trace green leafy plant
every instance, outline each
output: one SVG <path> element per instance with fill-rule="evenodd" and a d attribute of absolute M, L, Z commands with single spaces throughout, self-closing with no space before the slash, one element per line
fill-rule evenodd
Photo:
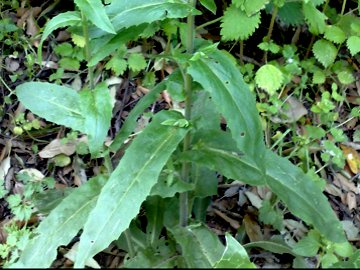
<path fill-rule="evenodd" d="M 194 17 L 200 13 L 195 7 L 196 1 L 164 0 L 112 2 L 105 7 L 100 1 L 75 0 L 77 10 L 59 14 L 46 24 L 41 39 L 38 55 L 41 59 L 41 47 L 49 35 L 58 28 L 67 27 L 70 32 L 83 38 L 83 51 L 88 69 L 87 85 L 79 92 L 66 86 L 41 82 L 26 82 L 16 87 L 17 99 L 29 110 L 48 121 L 87 135 L 91 158 L 103 158 L 108 170 L 95 176 L 78 188 L 70 189 L 68 195 L 61 199 L 33 232 L 34 236 L 24 246 L 18 260 L 11 263 L 11 267 L 49 267 L 56 257 L 58 246 L 69 244 L 75 236 L 80 235 L 73 267 L 84 267 L 87 261 L 114 242 L 128 253 L 124 266 L 129 267 L 255 267 L 243 246 L 230 235 L 226 234 L 226 247 L 200 220 L 205 211 L 201 205 L 217 188 L 216 172 L 231 180 L 238 180 L 253 186 L 266 186 L 289 211 L 314 229 L 305 239 L 298 242 L 297 249 L 312 236 L 316 229 L 316 252 L 321 248 L 325 252 L 321 260 L 324 267 L 337 262 L 332 256 L 349 257 L 351 252 L 337 253 L 343 245 L 349 248 L 343 229 L 320 187 L 311 177 L 289 161 L 267 148 L 263 136 L 263 128 L 256 104 L 255 96 L 243 78 L 235 58 L 209 41 L 195 37 Z M 135 73 L 145 68 L 146 61 L 141 54 L 126 54 L 126 43 L 148 35 L 151 27 L 158 28 L 158 21 L 173 20 L 186 17 L 186 24 L 173 24 L 179 28 L 181 42 L 175 46 L 168 42 L 168 51 L 160 56 L 176 66 L 175 72 L 158 84 L 138 102 L 109 146 L 104 144 L 110 124 L 113 107 L 107 85 L 94 79 L 94 67 L 101 61 L 116 74 L 122 74 L 127 66 Z M 260 12 L 269 1 L 233 1 L 222 17 L 222 35 L 224 40 L 244 41 L 254 32 L 260 21 Z M 134 137 L 117 166 L 112 168 L 111 155 L 125 148 L 125 141 L 135 129 L 137 119 L 170 84 L 184 102 L 184 108 L 180 110 L 164 110 L 151 116 L 151 122 Z M 276 91 L 289 81 L 285 75 L 295 75 L 302 64 L 297 60 L 294 65 L 285 67 L 285 71 L 270 63 L 263 66 L 254 74 L 251 66 L 247 66 L 248 80 L 254 79 L 256 84 L 276 100 Z M 317 35 L 325 33 L 325 15 L 318 10 L 312 1 L 303 1 L 301 12 L 312 33 Z M 338 39 L 316 41 L 313 47 L 315 57 L 327 70 L 337 54 L 335 45 L 330 46 L 330 55 L 322 55 L 322 46 L 342 41 L 340 33 Z M 279 229 L 279 213 L 274 205 L 264 203 L 262 212 L 272 207 L 274 216 L 261 212 L 261 219 Z M 332 108 L 329 92 L 324 92 L 313 110 L 326 115 Z M 145 208 L 147 224 L 145 229 L 138 225 L 137 217 L 141 207 Z M 284 4 L 279 1 L 273 1 L 272 25 Z M 274 53 L 280 52 L 270 48 L 271 29 L 262 48 Z M 284 46 L 282 53 L 296 59 L 295 50 Z M 205 7 L 214 12 L 214 1 L 200 1 Z M 324 149 L 335 152 L 336 146 L 325 140 Z M 226 119 L 227 131 L 220 129 L 220 115 Z M 57 47 L 58 52 L 66 57 L 67 49 Z M 350 42 L 350 52 L 357 52 L 356 46 Z M 309 256 L 300 252 L 290 251 L 297 256 Z M 342 161 L 333 159 L 334 163 L 340 166 Z M 289 23 L 303 23 L 301 19 Z M 323 159 L 329 161 L 325 151 Z M 334 93 L 333 100 L 340 99 Z"/>

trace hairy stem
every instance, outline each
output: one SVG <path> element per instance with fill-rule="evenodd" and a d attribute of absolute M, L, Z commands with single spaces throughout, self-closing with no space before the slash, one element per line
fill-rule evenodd
<path fill-rule="evenodd" d="M 82 21 L 82 25 L 83 33 L 85 41 L 85 48 L 84 46 L 85 52 L 85 56 L 87 63 L 90 61 L 91 56 L 90 45 L 90 41 L 88 29 L 88 25 L 87 20 L 83 12 L 81 12 Z M 93 67 L 88 67 L 88 73 L 89 83 L 90 89 L 94 89 L 94 72 Z"/>
<path fill-rule="evenodd" d="M 190 75 L 186 73 L 184 80 L 184 89 L 186 94 L 185 103 L 185 118 L 189 121 L 191 118 L 191 108 L 192 100 L 191 102 L 192 88 L 192 79 Z M 188 54 L 192 54 L 194 49 L 194 32 L 195 28 L 194 21 L 194 17 L 191 13 L 187 18 L 187 33 L 186 50 Z M 189 211 L 188 206 L 188 194 L 189 193 L 185 192 L 180 194 L 180 207 L 179 220 L 181 226 L 187 226 L 188 222 Z M 190 162 L 183 162 L 182 167 L 182 177 L 185 182 L 189 182 L 189 177 L 191 166 Z M 183 151 L 186 151 L 190 149 L 191 138 L 191 134 L 188 132 L 184 139 L 183 147 Z M 192 6 L 196 6 L 196 0 L 189 0 Z"/>

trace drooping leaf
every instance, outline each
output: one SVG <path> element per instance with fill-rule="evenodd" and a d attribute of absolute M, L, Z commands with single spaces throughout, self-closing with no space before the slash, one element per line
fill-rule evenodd
<path fill-rule="evenodd" d="M 165 89 L 166 85 L 163 81 L 155 87 L 147 94 L 143 97 L 140 100 L 136 105 L 131 111 L 126 120 L 122 126 L 119 132 L 115 137 L 113 141 L 109 147 L 111 151 L 115 152 L 119 150 L 123 144 L 123 143 L 136 127 L 137 123 L 136 121 L 140 115 L 144 112 L 144 110 L 148 107 L 154 102 L 155 102 L 159 94 Z"/>
<path fill-rule="evenodd" d="M 71 192 L 67 197 L 62 200 L 56 208 L 52 210 L 48 217 L 45 218 L 35 230 L 36 236 L 32 239 L 31 239 L 22 252 L 18 261 L 10 266 L 13 268 L 49 268 L 52 262 L 56 259 L 57 253 L 57 248 L 62 245 L 67 245 L 76 235 L 85 223 L 91 210 L 94 208 L 97 199 L 102 187 L 106 181 L 106 177 L 99 175 Z"/>
<path fill-rule="evenodd" d="M 213 268 L 256 268 L 255 264 L 251 263 L 247 253 L 243 246 L 233 237 L 227 232 L 225 235 L 226 243 L 226 247 L 222 256 L 221 259 L 214 264 Z"/>
<path fill-rule="evenodd" d="M 325 68 L 332 64 L 335 60 L 337 55 L 337 49 L 334 45 L 334 44 L 326 40 L 322 39 L 320 39 L 315 42 L 312 49 L 315 57 Z"/>
<path fill-rule="evenodd" d="M 308 175 L 304 174 L 301 170 L 286 159 L 278 156 L 269 150 L 266 153 L 266 157 L 265 161 L 266 165 L 266 182 L 269 187 L 286 205 L 293 214 L 299 217 L 307 223 L 312 225 L 331 241 L 336 242 L 344 242 L 346 239 L 341 224 L 337 218 L 326 198 L 319 187 L 316 184 Z"/>
<path fill-rule="evenodd" d="M 42 45 L 43 43 L 50 34 L 55 30 L 62 27 L 71 26 L 78 24 L 81 20 L 81 17 L 79 12 L 73 11 L 69 11 L 60 14 L 56 16 L 46 23 L 38 48 L 38 59 L 40 64 L 41 64 L 42 58 L 42 51 L 41 53 Z"/>
<path fill-rule="evenodd" d="M 216 15 L 217 6 L 216 5 L 214 1 L 215 0 L 200 0 L 200 2 L 204 7 L 210 11 L 215 15 Z"/>
<path fill-rule="evenodd" d="M 283 76 L 282 72 L 275 66 L 270 64 L 266 64 L 259 68 L 256 73 L 255 79 L 255 83 L 260 87 L 266 90 L 269 94 L 270 95 L 274 95 L 278 89 L 280 89 L 284 79 Z"/>
<path fill-rule="evenodd" d="M 80 92 L 82 113 L 85 117 L 85 121 L 84 125 L 85 133 L 88 134 L 89 148 L 90 152 L 93 156 L 97 156 L 102 147 L 104 141 L 109 129 L 112 113 L 112 108 L 110 95 L 106 83 L 100 83 L 92 90 L 83 90 Z"/>
<path fill-rule="evenodd" d="M 76 91 L 68 87 L 42 82 L 29 82 L 19 85 L 16 89 L 16 93 L 20 102 L 28 109 L 39 116 L 57 124 L 66 126 L 79 131 L 85 132 L 84 125 L 85 121 L 85 117 L 82 113 L 80 108 L 81 104 L 80 97 Z"/>
<path fill-rule="evenodd" d="M 265 180 L 260 169 L 256 165 L 253 161 L 241 153 L 232 152 L 226 151 L 219 149 L 211 148 L 204 145 L 199 145 L 201 146 L 197 146 L 191 150 L 183 153 L 180 158 L 182 160 L 187 160 L 207 167 L 222 174 L 223 175 L 231 179 L 237 180 L 253 185 L 260 185 L 265 184 Z"/>
<path fill-rule="evenodd" d="M 204 89 L 209 92 L 217 109 L 225 118 L 228 126 L 231 131 L 233 139 L 237 142 L 238 149 L 242 151 L 245 155 L 249 155 L 256 163 L 259 168 L 263 168 L 264 164 L 262 161 L 265 149 L 261 124 L 255 104 L 255 99 L 253 95 L 249 90 L 243 79 L 242 75 L 236 66 L 234 59 L 226 53 L 218 50 L 206 53 L 204 57 L 191 61 L 188 71 L 195 81 L 201 84 Z"/>
<path fill-rule="evenodd" d="M 102 4 L 101 0 L 74 0 L 75 3 L 84 14 L 87 19 L 88 19 L 95 25 L 106 32 L 113 34 L 117 33 L 116 32 L 105 11 L 104 5 Z"/>
<path fill-rule="evenodd" d="M 253 14 L 255 15 L 249 16 L 246 13 L 246 12 L 236 7 L 233 3 L 225 10 L 221 25 L 221 36 L 224 41 L 234 40 L 236 41 L 241 40 L 245 40 L 251 36 L 255 31 L 258 27 L 260 22 L 260 12 Z"/>
<path fill-rule="evenodd" d="M 309 29 L 312 34 L 317 35 L 324 33 L 326 25 L 325 20 L 327 19 L 326 15 L 317 9 L 312 2 L 308 1 L 310 2 L 305 3 L 304 1 L 303 6 L 303 10 L 306 22 L 309 24 Z"/>
<path fill-rule="evenodd" d="M 182 254 L 189 268 L 211 268 L 221 257 L 224 251 L 224 247 L 219 240 L 217 236 L 213 233 L 206 227 L 199 224 L 183 227 L 178 226 L 169 230 L 174 236 L 178 244 L 181 246 Z"/>
<path fill-rule="evenodd" d="M 320 236 L 318 232 L 314 230 L 310 230 L 308 234 L 297 242 L 293 247 L 293 252 L 296 254 L 303 256 L 315 256 L 318 252 L 319 248 L 321 247 Z"/>
<path fill-rule="evenodd" d="M 96 206 L 90 214 L 81 237 L 77 257 L 75 263 L 75 267 L 83 267 L 86 259 L 91 257 L 107 247 L 114 239 L 118 238 L 123 231 L 127 229 L 132 219 L 137 215 L 142 203 L 150 193 L 152 188 L 156 183 L 161 170 L 167 161 L 169 157 L 186 134 L 187 129 L 161 125 L 160 123 L 169 118 L 181 119 L 183 115 L 174 111 L 162 111 L 155 116 L 153 120 L 131 144 L 122 158 L 120 163 L 111 175 L 100 195 Z"/>

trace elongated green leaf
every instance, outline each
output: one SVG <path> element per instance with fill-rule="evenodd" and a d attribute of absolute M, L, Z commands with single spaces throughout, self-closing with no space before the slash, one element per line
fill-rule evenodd
<path fill-rule="evenodd" d="M 265 180 L 264 176 L 261 171 L 256 165 L 256 164 L 244 155 L 240 153 L 226 151 L 219 149 L 212 148 L 205 146 L 199 146 L 191 150 L 186 152 L 182 154 L 181 159 L 188 160 L 200 164 L 220 173 L 225 176 L 229 178 L 239 180 L 252 185 L 260 185 L 265 184 Z"/>
<path fill-rule="evenodd" d="M 255 264 L 251 263 L 249 259 L 249 257 L 246 251 L 242 245 L 233 237 L 228 233 L 227 232 L 225 236 L 226 240 L 226 247 L 222 256 L 220 260 L 215 263 L 214 268 L 256 268 Z"/>
<path fill-rule="evenodd" d="M 53 84 L 42 82 L 28 82 L 18 86 L 16 89 L 16 93 L 19 100 L 25 107 L 37 115 L 57 124 L 66 126 L 79 131 L 85 132 L 84 127 L 85 118 L 81 112 L 80 105 L 80 97 L 76 91 L 70 88 Z"/>
<path fill-rule="evenodd" d="M 163 220 L 164 206 L 165 208 L 164 202 L 161 197 L 157 196 L 149 196 L 144 203 L 144 207 L 146 212 L 147 222 L 146 233 L 147 237 L 147 241 L 150 245 L 150 246 L 154 247 L 156 242 L 157 242 L 163 227 Z"/>
<path fill-rule="evenodd" d="M 183 1 L 153 0 L 144 1 L 142 0 L 134 0 L 130 1 L 115 1 L 111 4 L 106 7 L 106 10 L 110 17 L 115 29 L 117 30 L 144 23 L 150 23 L 155 21 L 162 20 L 168 18 L 182 18 L 187 16 L 192 10 L 192 8 L 187 2 Z"/>
<path fill-rule="evenodd" d="M 120 149 L 123 143 L 136 127 L 137 123 L 136 121 L 140 115 L 144 112 L 144 110 L 148 107 L 154 102 L 155 102 L 159 94 L 164 90 L 166 86 L 164 82 L 161 82 L 147 94 L 143 97 L 140 100 L 136 105 L 131 111 L 123 125 L 113 141 L 110 146 L 110 150 L 114 152 Z"/>
<path fill-rule="evenodd" d="M 75 267 L 83 267 L 86 259 L 93 256 L 104 249 L 128 227 L 131 221 L 137 214 L 142 203 L 150 193 L 151 189 L 156 183 L 161 170 L 174 150 L 186 134 L 187 129 L 170 126 L 160 125 L 163 121 L 170 118 L 175 119 L 182 119 L 182 115 L 174 111 L 162 111 L 155 116 L 153 120 L 133 142 L 127 150 L 120 163 L 111 175 L 108 181 L 102 190 L 96 206 L 91 213 L 84 227 L 79 246 L 77 257 L 75 263 Z"/>
<path fill-rule="evenodd" d="M 215 15 L 216 15 L 217 6 L 216 5 L 214 1 L 215 0 L 200 0 L 200 2 L 204 7 L 210 11 Z"/>
<path fill-rule="evenodd" d="M 99 175 L 76 189 L 59 204 L 40 224 L 36 231 L 37 235 L 27 244 L 22 252 L 18 261 L 10 266 L 13 268 L 50 268 L 52 261 L 56 259 L 57 253 L 57 248 L 61 245 L 67 245 L 83 226 L 90 212 L 94 208 L 97 199 L 102 187 L 106 182 L 106 178 Z"/>
<path fill-rule="evenodd" d="M 87 19 L 88 19 L 95 25 L 101 29 L 109 33 L 114 34 L 116 33 L 114 28 L 109 19 L 105 11 L 105 9 L 103 5 L 100 0 L 75 0 L 74 2 L 85 15 Z"/>
<path fill-rule="evenodd" d="M 40 43 L 38 47 L 38 59 L 40 65 L 42 61 L 42 45 L 46 38 L 55 30 L 62 27 L 75 25 L 81 21 L 81 17 L 79 12 L 73 11 L 69 11 L 60 14 L 51 19 L 46 25 L 41 38 Z"/>
<path fill-rule="evenodd" d="M 149 195 L 153 196 L 157 195 L 163 198 L 172 197 L 177 193 L 180 193 L 188 191 L 194 189 L 194 185 L 189 183 L 185 182 L 178 177 L 174 176 L 173 182 L 169 184 L 167 177 L 164 175 L 160 175 L 158 182 L 155 184 L 151 190 L 151 194 Z"/>
<path fill-rule="evenodd" d="M 127 29 L 124 29 L 117 33 L 116 35 L 109 38 L 109 36 L 106 36 L 95 39 L 90 42 L 92 50 L 92 55 L 90 61 L 88 62 L 88 66 L 93 66 L 103 59 L 108 56 L 121 46 L 121 44 L 126 44 L 129 40 L 135 41 L 139 38 L 140 34 L 144 31 L 147 25 L 142 24 L 144 25 L 134 26 Z"/>
<path fill-rule="evenodd" d="M 284 241 L 280 242 L 281 241 L 274 240 L 270 239 L 272 240 L 264 241 L 258 241 L 245 244 L 244 246 L 246 249 L 251 248 L 256 248 L 258 247 L 269 251 L 274 253 L 281 254 L 287 253 L 296 256 L 296 255 L 288 245 L 286 245 Z"/>
<path fill-rule="evenodd" d="M 191 61 L 188 71 L 195 81 L 201 84 L 206 91 L 209 91 L 218 110 L 226 119 L 234 139 L 237 143 L 239 149 L 254 159 L 259 168 L 264 168 L 263 160 L 265 148 L 260 120 L 255 104 L 255 98 L 250 92 L 247 86 L 243 80 L 243 78 L 234 61 L 227 53 L 217 50 L 207 53 L 206 57 L 201 57 Z"/>
<path fill-rule="evenodd" d="M 97 156 L 102 146 L 109 129 L 112 113 L 112 109 L 111 100 L 110 96 L 109 91 L 105 83 L 101 83 L 96 86 L 94 90 L 84 90 L 80 92 L 82 113 L 85 117 L 85 121 L 84 125 L 85 133 L 88 134 L 89 144 L 89 148 L 90 152 L 93 156 Z"/>
<path fill-rule="evenodd" d="M 266 181 L 271 190 L 285 203 L 291 212 L 316 228 L 326 237 L 330 240 L 336 242 L 345 242 L 346 240 L 343 229 L 340 223 L 321 190 L 312 179 L 301 171 L 301 170 L 286 159 L 278 156 L 269 150 L 266 153 L 266 157 L 265 161 L 267 165 L 266 170 Z"/>
<path fill-rule="evenodd" d="M 210 231 L 207 227 L 199 224 L 183 227 L 178 226 L 170 230 L 174 236 L 176 240 L 180 245 L 182 250 L 182 256 L 184 257 L 188 268 L 210 268 L 220 259 L 223 252 L 225 248 L 221 243 L 216 235 Z"/>

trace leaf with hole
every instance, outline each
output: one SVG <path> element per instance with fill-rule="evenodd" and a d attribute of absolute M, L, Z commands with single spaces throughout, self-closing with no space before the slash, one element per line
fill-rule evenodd
<path fill-rule="evenodd" d="M 196 82 L 200 83 L 204 90 L 208 91 L 217 109 L 225 118 L 228 126 L 231 131 L 233 139 L 237 143 L 238 149 L 242 151 L 247 155 L 254 159 L 259 168 L 264 168 L 263 155 L 265 148 L 260 120 L 255 104 L 255 98 L 246 85 L 233 57 L 225 52 L 217 50 L 213 50 L 204 55 L 208 56 L 196 60 L 190 61 L 189 73 Z"/>

